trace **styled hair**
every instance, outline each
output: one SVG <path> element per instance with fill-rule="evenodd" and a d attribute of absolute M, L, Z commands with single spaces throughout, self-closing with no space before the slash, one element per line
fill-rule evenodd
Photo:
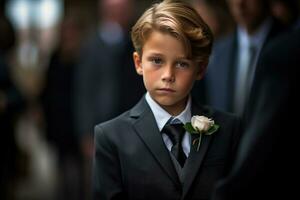
<path fill-rule="evenodd" d="M 213 35 L 207 24 L 203 20 L 194 8 L 190 5 L 182 1 L 176 0 L 166 0 L 160 3 L 153 4 L 150 8 L 146 10 L 133 27 L 131 33 L 131 38 L 136 52 L 140 55 L 142 55 L 143 46 L 150 34 L 154 31 L 159 31 L 165 33 L 170 34 L 182 42 L 187 54 L 187 58 L 192 60 L 201 65 L 207 65 L 211 52 L 213 41 Z"/>

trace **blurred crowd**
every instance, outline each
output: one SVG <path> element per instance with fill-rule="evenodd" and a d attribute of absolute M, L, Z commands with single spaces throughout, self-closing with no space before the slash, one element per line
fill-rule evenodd
<path fill-rule="evenodd" d="M 93 129 L 96 124 L 112 118 L 133 106 L 145 92 L 141 77 L 136 75 L 132 59 L 133 48 L 130 39 L 130 28 L 144 8 L 155 1 L 120 0 L 64 1 L 62 17 L 50 27 L 16 27 L 6 13 L 7 5 L 14 0 L 1 1 L 0 20 L 0 115 L 1 149 L 0 153 L 2 158 L 0 199 L 10 200 L 61 199 L 91 199 L 91 170 L 93 150 Z M 243 118 L 255 71 L 255 67 L 265 46 L 280 35 L 300 27 L 299 8 L 299 0 L 190 0 L 191 3 L 211 28 L 215 38 L 215 43 L 205 79 L 194 85 L 193 94 L 197 100 L 225 111 L 237 113 Z"/>

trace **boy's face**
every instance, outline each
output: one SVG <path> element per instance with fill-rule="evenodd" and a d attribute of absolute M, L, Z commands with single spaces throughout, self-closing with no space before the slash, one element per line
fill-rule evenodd
<path fill-rule="evenodd" d="M 194 62 L 186 58 L 185 50 L 183 44 L 177 39 L 169 34 L 162 33 L 158 31 L 153 31 L 146 41 L 143 47 L 143 51 L 142 58 L 136 51 L 133 55 L 134 60 L 137 73 L 143 76 L 144 83 L 147 90 L 155 101 L 163 108 L 172 115 L 176 115 L 183 111 L 185 107 L 187 98 L 195 80 L 201 79 L 204 71 L 200 71 L 200 66 L 196 66 Z"/>

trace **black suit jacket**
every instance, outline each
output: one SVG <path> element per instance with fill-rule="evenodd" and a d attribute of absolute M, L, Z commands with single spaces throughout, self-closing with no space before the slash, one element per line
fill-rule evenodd
<path fill-rule="evenodd" d="M 299 106 L 299 92 L 298 88 L 299 80 L 297 76 L 300 65 L 300 30 L 299 30 L 279 38 L 267 48 L 262 54 L 256 73 L 248 107 L 246 117 L 247 123 L 246 130 L 241 139 L 236 161 L 232 170 L 229 176 L 218 183 L 215 191 L 213 200 L 284 199 L 299 199 L 298 184 L 292 183 L 298 180 L 299 174 L 299 167 L 297 159 L 299 159 L 299 142 L 298 137 L 299 129 L 297 125 L 299 122 L 297 115 Z"/>
<path fill-rule="evenodd" d="M 216 180 L 225 175 L 232 161 L 238 139 L 239 119 L 235 116 L 215 111 L 209 108 L 200 107 L 193 104 L 192 109 L 192 115 L 204 115 L 212 118 L 220 125 L 220 129 L 210 136 L 203 136 L 202 144 L 198 153 L 193 146 L 184 167 L 183 178 L 183 185 L 179 179 L 168 151 L 164 143 L 151 110 L 144 98 L 132 109 L 111 121 L 95 126 L 95 152 L 93 174 L 94 181 L 93 185 L 94 195 L 94 199 L 108 200 L 109 199 L 151 199 L 155 200 L 162 199 L 166 200 L 170 199 L 208 199 L 214 184 Z"/>

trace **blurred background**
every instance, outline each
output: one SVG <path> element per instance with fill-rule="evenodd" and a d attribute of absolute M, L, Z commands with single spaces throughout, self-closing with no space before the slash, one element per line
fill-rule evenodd
<path fill-rule="evenodd" d="M 130 28 L 146 7 L 158 1 L 142 0 L 1 0 L 0 9 L 0 123 L 1 142 L 0 149 L 2 162 L 1 167 L 1 180 L 0 199 L 9 200 L 91 199 L 91 168 L 93 152 L 93 129 L 96 124 L 114 117 L 133 106 L 145 92 L 141 78 L 135 74 L 132 58 L 133 48 L 130 39 Z M 217 41 L 235 30 L 236 23 L 230 14 L 228 0 L 190 0 L 192 4 L 212 29 Z M 292 26 L 298 19 L 298 5 L 292 0 L 287 1 L 271 0 L 272 16 L 287 26 Z"/>

